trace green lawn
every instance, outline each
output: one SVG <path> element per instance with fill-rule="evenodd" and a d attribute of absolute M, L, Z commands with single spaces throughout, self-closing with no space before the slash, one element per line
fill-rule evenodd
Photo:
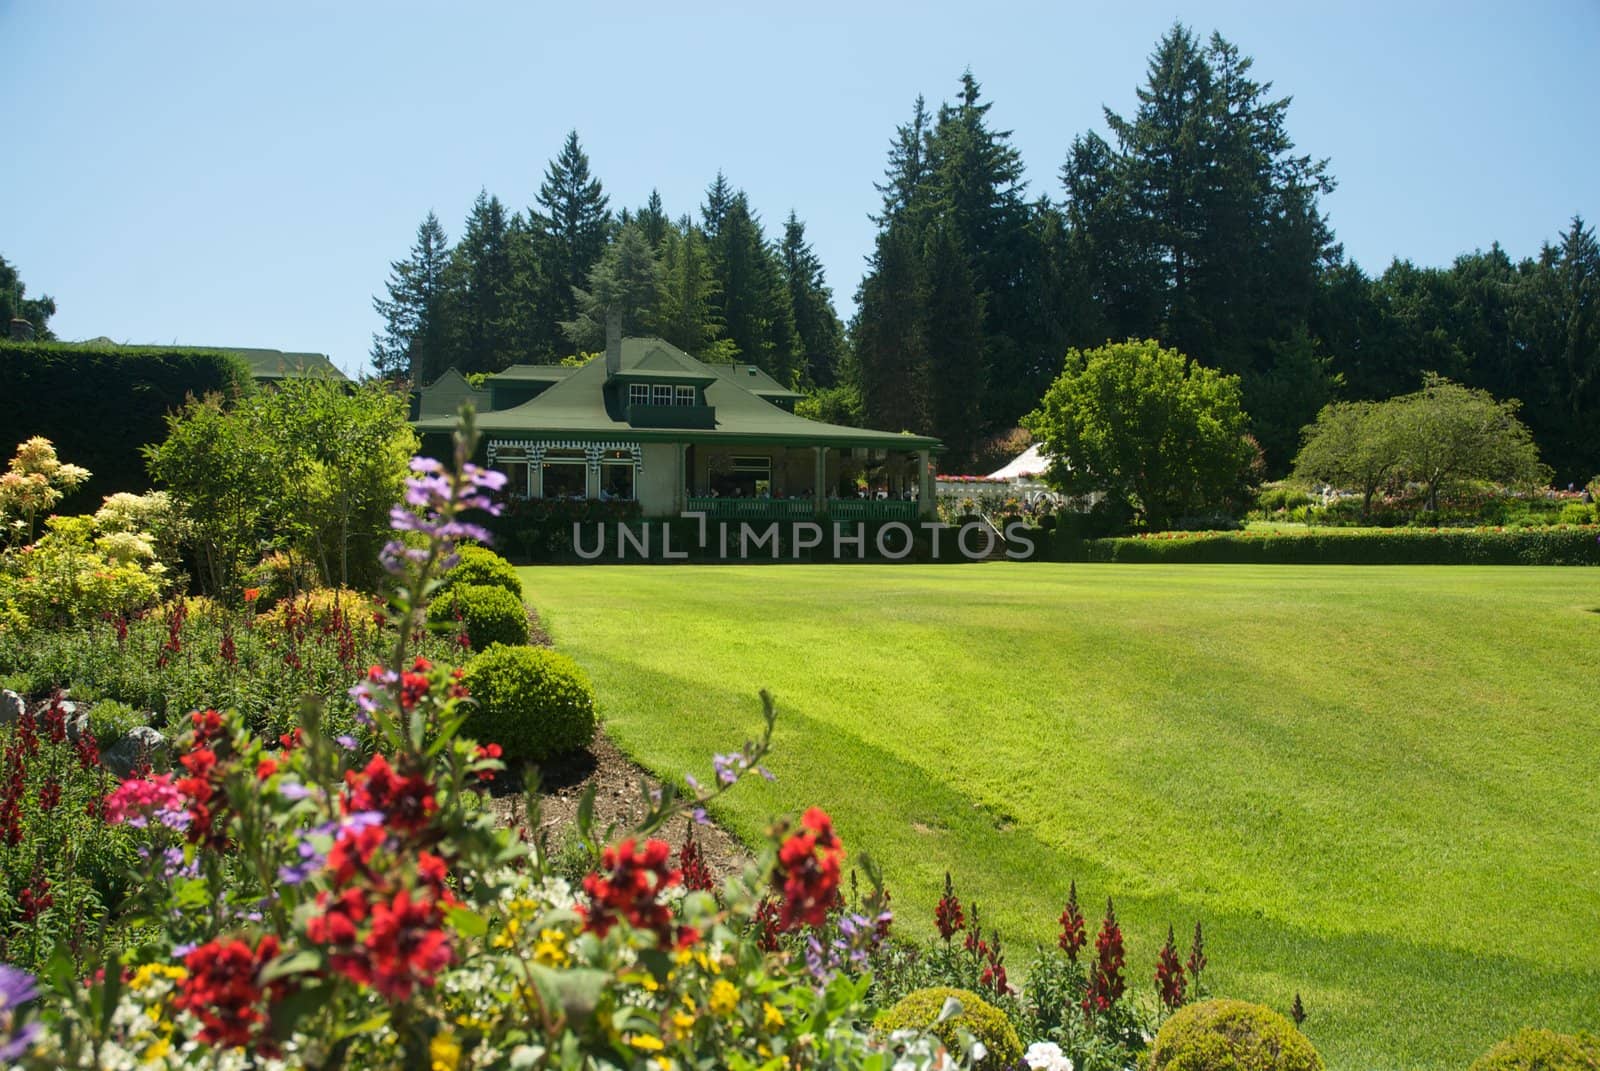
<path fill-rule="evenodd" d="M 1132 984 L 1146 987 L 1169 920 L 1182 933 L 1205 921 L 1215 990 L 1286 1008 L 1298 990 L 1309 1013 L 1306 1029 L 1334 1068 L 1464 1067 L 1494 1040 L 1523 1025 L 1600 1029 L 1600 704 L 1596 703 L 1600 569 L 1077 565 L 994 563 L 956 566 L 553 567 L 522 570 L 527 594 L 557 641 L 593 674 L 609 730 L 624 749 L 663 775 L 708 774 L 710 757 L 758 729 L 757 688 L 770 687 L 781 705 L 773 784 L 742 785 L 719 816 L 741 835 L 757 836 L 772 815 L 818 803 L 834 814 L 847 845 L 882 862 L 903 927 L 927 934 L 944 869 L 1008 938 L 1008 963 L 1023 967 L 1035 942 L 1050 942 L 1070 878 L 1090 905 L 1114 895 L 1128 938 Z"/>

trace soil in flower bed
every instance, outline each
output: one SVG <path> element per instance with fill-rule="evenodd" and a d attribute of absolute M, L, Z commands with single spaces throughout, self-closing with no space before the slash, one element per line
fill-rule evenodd
<path fill-rule="evenodd" d="M 655 779 L 628 758 L 601 731 L 589 748 L 549 761 L 540 768 L 541 823 L 551 849 L 559 849 L 575 821 L 580 800 L 591 784 L 596 788 L 594 812 L 596 832 L 602 834 L 608 824 L 615 823 L 619 834 L 643 816 L 644 809 L 640 799 L 640 778 Z M 673 845 L 675 859 L 690 825 L 705 861 L 719 881 L 739 870 L 751 857 L 741 844 L 713 822 L 698 826 L 686 817 L 673 822 L 659 835 Z M 491 790 L 499 816 L 507 824 L 527 828 L 521 776 L 509 771 L 497 778 Z"/>

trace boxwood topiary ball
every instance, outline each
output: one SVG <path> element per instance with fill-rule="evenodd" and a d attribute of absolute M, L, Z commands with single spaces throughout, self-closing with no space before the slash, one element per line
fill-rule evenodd
<path fill-rule="evenodd" d="M 526 608 L 519 598 L 502 587 L 469 584 L 456 587 L 436 599 L 429 608 L 429 622 L 447 626 L 459 617 L 472 649 L 481 651 L 496 643 L 508 645 L 525 644 L 529 638 L 529 626 Z"/>
<path fill-rule="evenodd" d="M 1600 1071 L 1600 1037 L 1585 1033 L 1574 1035 L 1561 1034 L 1547 1029 L 1526 1028 L 1495 1045 L 1472 1064 L 1471 1071 Z"/>
<path fill-rule="evenodd" d="M 466 585 L 477 585 L 501 587 L 520 599 L 523 593 L 522 585 L 511 563 L 487 548 L 477 545 L 466 545 L 458 548 L 458 563 L 444 575 L 440 590 L 444 591 Z"/>
<path fill-rule="evenodd" d="M 1324 1062 L 1306 1037 L 1285 1017 L 1264 1006 L 1236 1000 L 1209 1000 L 1182 1008 L 1163 1024 L 1150 1050 L 1148 1067 L 1153 1071 L 1324 1071 Z"/>
<path fill-rule="evenodd" d="M 571 659 L 548 648 L 496 645 L 482 652 L 466 666 L 462 681 L 472 698 L 463 734 L 482 743 L 499 743 L 508 762 L 527 761 L 536 762 L 589 745 L 594 735 L 597 719 L 592 686 L 583 670 Z"/>
<path fill-rule="evenodd" d="M 1017 1033 L 1005 1015 L 978 995 L 970 991 L 945 987 L 935 987 L 913 991 L 892 1007 L 880 1014 L 873 1023 L 874 1029 L 884 1034 L 903 1029 L 925 1030 L 941 1041 L 952 1053 L 960 1051 L 960 1031 L 964 1029 L 987 1048 L 988 1055 L 974 1066 L 982 1071 L 1014 1068 L 1022 1058 L 1023 1050 Z M 948 998 L 959 1000 L 962 1010 L 960 1014 L 939 1023 L 935 1023 Z"/>

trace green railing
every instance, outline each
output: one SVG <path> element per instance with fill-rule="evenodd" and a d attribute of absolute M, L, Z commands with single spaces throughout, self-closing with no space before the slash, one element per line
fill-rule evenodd
<path fill-rule="evenodd" d="M 914 522 L 917 518 L 917 505 L 916 501 L 894 500 L 845 499 L 841 500 L 829 500 L 825 505 L 826 512 L 833 520 L 856 521 L 893 521 Z"/>
<path fill-rule="evenodd" d="M 692 512 L 703 512 L 711 520 L 743 520 L 760 521 L 813 519 L 816 514 L 815 503 L 809 498 L 783 499 L 690 497 L 686 508 Z M 917 518 L 917 502 L 900 500 L 830 499 L 823 504 L 823 512 L 834 520 L 851 521 L 894 521 L 915 522 Z"/>

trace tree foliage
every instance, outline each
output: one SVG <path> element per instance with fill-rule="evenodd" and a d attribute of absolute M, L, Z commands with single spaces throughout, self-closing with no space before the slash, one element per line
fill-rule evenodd
<path fill-rule="evenodd" d="M 1 329 L 7 329 L 13 319 L 27 320 L 32 326 L 34 331 L 33 341 L 52 341 L 56 336 L 49 330 L 49 320 L 56 312 L 55 300 L 48 295 L 37 298 L 26 298 L 26 285 L 21 279 L 18 268 L 0 255 L 0 321 Z"/>
<path fill-rule="evenodd" d="M 1063 372 L 1048 389 L 1041 404 L 1024 422 L 1052 461 L 1046 478 L 1061 491 L 1077 496 L 1097 495 L 1114 504 L 1124 504 L 1151 530 L 1165 529 L 1184 517 L 1225 511 L 1232 507 L 1254 459 L 1255 449 L 1248 439 L 1238 377 L 1207 369 L 1153 340 L 1129 341 L 1087 350 L 1069 350 Z"/>

